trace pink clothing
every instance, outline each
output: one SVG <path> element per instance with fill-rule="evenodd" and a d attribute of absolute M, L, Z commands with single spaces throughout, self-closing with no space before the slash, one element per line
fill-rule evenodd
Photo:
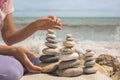
<path fill-rule="evenodd" d="M 2 25 L 5 18 L 7 14 L 9 14 L 13 12 L 14 10 L 12 2 L 12 0 L 0 0 L 0 31 L 2 29 Z"/>

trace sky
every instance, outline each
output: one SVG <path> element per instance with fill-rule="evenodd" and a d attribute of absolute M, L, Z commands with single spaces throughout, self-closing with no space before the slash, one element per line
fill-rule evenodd
<path fill-rule="evenodd" d="M 22 17 L 20 16 L 32 17 L 43 16 L 50 15 L 54 15 L 62 17 L 120 17 L 120 0 L 13 0 L 14 5 L 15 9 L 14 16 L 18 16 Z"/>

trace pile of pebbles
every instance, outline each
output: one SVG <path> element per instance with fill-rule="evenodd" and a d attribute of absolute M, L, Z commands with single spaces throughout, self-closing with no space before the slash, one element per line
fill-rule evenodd
<path fill-rule="evenodd" d="M 80 65 L 80 60 L 77 58 L 79 57 L 78 53 L 76 53 L 74 48 L 75 42 L 74 43 L 73 38 L 71 34 L 67 34 L 66 40 L 67 41 L 63 42 L 63 45 L 64 47 L 60 49 L 60 59 L 61 61 L 58 66 L 59 69 L 56 71 L 56 74 L 59 76 L 69 77 L 73 77 L 81 75 L 83 73 L 83 69 L 81 67 L 77 67 Z"/>
<path fill-rule="evenodd" d="M 47 46 L 47 48 L 45 48 L 42 51 L 43 52 L 43 55 L 40 57 L 40 59 L 42 63 L 41 65 L 43 67 L 42 64 L 44 65 L 47 65 L 48 67 L 47 68 L 49 68 L 49 66 L 48 65 L 52 65 L 52 68 L 49 69 L 52 69 L 52 70 L 43 70 L 43 72 L 53 72 L 55 70 L 55 68 L 53 68 L 54 66 L 51 64 L 54 63 L 56 65 L 56 63 L 55 62 L 58 62 L 59 61 L 59 56 L 57 56 L 58 55 L 57 44 L 58 43 L 55 39 L 56 38 L 55 32 L 52 30 L 51 29 L 48 29 L 47 33 L 48 32 L 47 37 L 46 37 L 47 42 L 45 42 L 45 45 Z M 46 67 L 46 66 L 45 67 Z M 53 68 L 53 69 L 52 69 Z"/>
<path fill-rule="evenodd" d="M 93 74 L 97 72 L 97 68 L 95 67 L 96 61 L 95 63 L 95 58 L 92 56 L 94 56 L 94 52 L 91 50 L 86 50 L 85 56 L 84 61 L 85 59 L 84 68 L 84 73 L 87 74 Z"/>

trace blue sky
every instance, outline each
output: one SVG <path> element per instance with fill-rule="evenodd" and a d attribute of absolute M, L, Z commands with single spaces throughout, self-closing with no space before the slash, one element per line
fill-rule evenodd
<path fill-rule="evenodd" d="M 50 15 L 50 14 L 62 17 L 120 17 L 120 0 L 13 0 L 14 5 L 15 9 L 14 17 L 15 16 L 30 16 L 34 17 L 41 16 Z"/>

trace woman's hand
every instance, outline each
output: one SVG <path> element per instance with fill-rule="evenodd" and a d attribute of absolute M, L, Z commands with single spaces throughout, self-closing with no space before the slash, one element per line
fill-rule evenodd
<path fill-rule="evenodd" d="M 18 47 L 14 46 L 13 48 L 12 46 L 12 52 L 14 57 L 20 61 L 27 70 L 31 73 L 40 73 L 42 69 L 41 68 L 41 67 L 33 65 L 30 60 L 29 60 L 27 56 L 29 56 L 33 58 L 36 58 L 37 56 L 28 50 L 22 47 Z"/>
<path fill-rule="evenodd" d="M 31 23 L 31 27 L 32 25 L 35 29 L 36 27 L 36 30 L 41 30 L 54 29 L 61 29 L 62 24 L 61 23 L 60 19 L 54 16 L 46 16 L 48 17 L 44 17 L 35 21 Z"/>

